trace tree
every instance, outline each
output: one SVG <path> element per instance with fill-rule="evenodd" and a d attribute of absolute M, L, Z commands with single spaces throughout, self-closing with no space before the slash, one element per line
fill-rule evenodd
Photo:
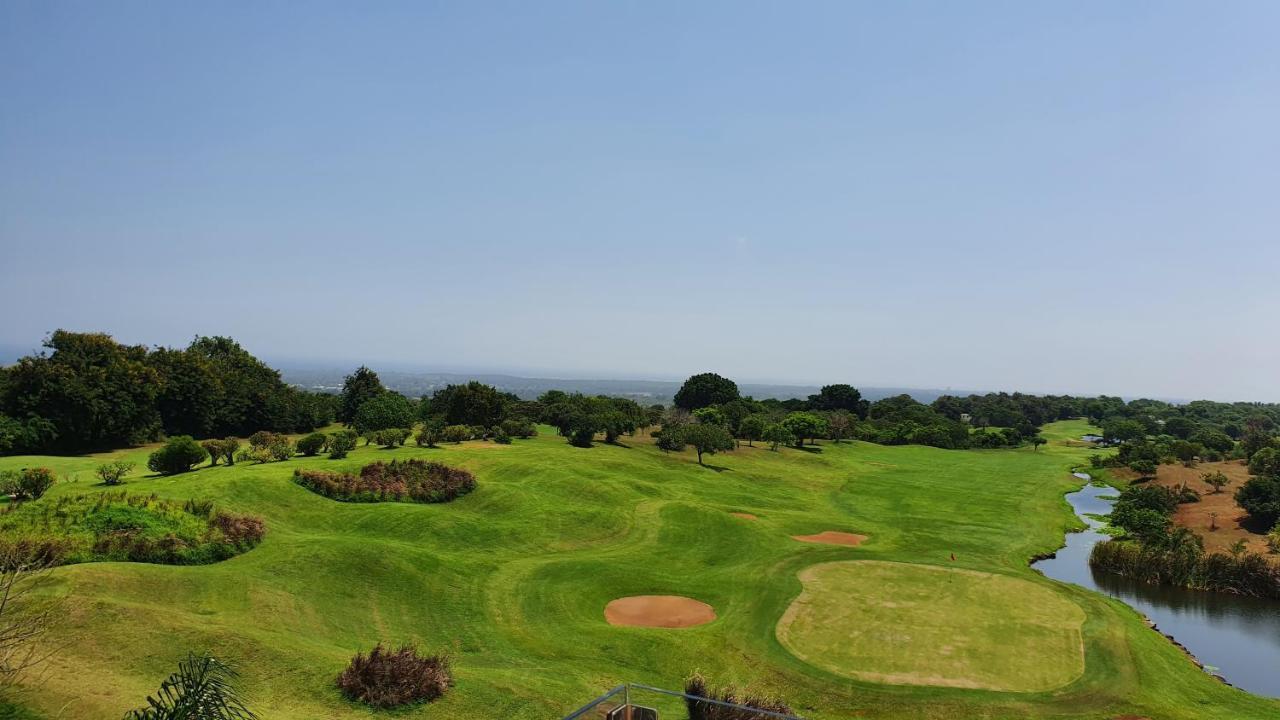
<path fill-rule="evenodd" d="M 1268 476 L 1256 476 L 1244 483 L 1235 493 L 1236 502 L 1244 509 L 1257 524 L 1263 527 L 1271 527 L 1280 521 L 1280 477 Z"/>
<path fill-rule="evenodd" d="M 1254 475 L 1270 477 L 1280 477 L 1280 449 L 1273 447 L 1264 447 L 1253 454 L 1249 463 L 1249 470 Z"/>
<path fill-rule="evenodd" d="M 208 453 L 191 436 L 178 436 L 169 439 L 163 447 L 150 454 L 148 461 L 148 468 L 154 472 L 166 475 L 175 474 L 190 471 L 193 467 L 206 459 Z"/>
<path fill-rule="evenodd" d="M 365 401 L 358 409 L 352 423 L 355 429 L 360 433 L 412 426 L 414 420 L 413 408 L 407 398 L 395 392 L 387 391 Z"/>
<path fill-rule="evenodd" d="M 1033 446 L 1033 450 L 1038 451 L 1039 447 L 1047 443 L 1047 439 L 1042 436 L 1037 434 L 1031 437 L 1030 441 Z"/>
<path fill-rule="evenodd" d="M 48 592 L 50 573 L 56 561 L 39 553 L 33 553 L 19 543 L 7 542 L 0 546 L 0 621 L 0 688 L 9 688 L 16 684 L 23 674 L 48 659 L 55 650 L 44 645 L 42 639 L 61 617 L 62 594 Z"/>
<path fill-rule="evenodd" d="M 838 443 L 851 435 L 853 428 L 853 417 L 849 411 L 843 410 L 836 410 L 827 414 L 827 422 L 830 439 Z"/>
<path fill-rule="evenodd" d="M 354 422 L 359 408 L 366 402 L 381 395 L 386 391 L 376 373 L 365 366 L 361 366 L 353 373 L 345 377 L 340 399 L 337 415 L 337 420 L 351 426 Z"/>
<path fill-rule="evenodd" d="M 762 414 L 755 414 L 745 417 L 739 424 L 739 428 L 738 433 L 740 438 L 747 440 L 749 446 L 753 446 L 753 441 L 762 440 L 764 431 L 767 425 L 765 418 Z"/>
<path fill-rule="evenodd" d="M 1205 473 L 1201 476 L 1202 481 L 1211 486 L 1215 495 L 1222 492 L 1222 488 L 1230 482 L 1228 477 L 1220 471 L 1213 472 Z"/>
<path fill-rule="evenodd" d="M 1145 458 L 1139 458 L 1130 462 L 1128 466 L 1132 470 L 1138 473 L 1142 477 L 1154 477 L 1158 470 L 1158 465 L 1155 461 Z"/>
<path fill-rule="evenodd" d="M 770 443 L 770 449 L 776 452 L 780 445 L 789 445 L 796 442 L 796 437 L 787 426 L 781 423 L 771 423 L 765 427 L 761 435 L 762 440 Z"/>
<path fill-rule="evenodd" d="M 104 485 L 112 486 L 120 484 L 125 476 L 132 471 L 135 466 L 134 463 L 121 460 L 117 460 L 99 465 L 94 472 Z"/>
<path fill-rule="evenodd" d="M 683 430 L 685 426 L 681 425 L 667 426 L 653 434 L 656 438 L 656 446 L 665 452 L 680 452 L 684 450 L 686 446 L 684 438 Z"/>
<path fill-rule="evenodd" d="M 1107 420 L 1102 425 L 1103 436 L 1110 441 L 1128 442 L 1145 438 L 1147 434 L 1146 429 L 1142 424 L 1130 419 L 1121 418 Z"/>
<path fill-rule="evenodd" d="M 1165 420 L 1163 427 L 1165 433 L 1179 439 L 1186 440 L 1196 431 L 1196 424 L 1191 420 L 1182 416 L 1175 416 Z"/>
<path fill-rule="evenodd" d="M 695 421 L 702 424 L 713 424 L 727 427 L 728 423 L 726 416 L 720 409 L 713 406 L 709 406 L 692 411 L 692 414 Z"/>
<path fill-rule="evenodd" d="M 806 439 L 815 439 L 826 434 L 827 430 L 827 422 L 819 416 L 809 412 L 793 412 L 782 421 L 782 425 L 789 430 L 795 438 L 796 447 L 802 447 Z"/>
<path fill-rule="evenodd" d="M 809 396 L 808 400 L 811 409 L 821 411 L 836 411 L 841 410 L 851 413 L 861 419 L 865 419 L 868 413 L 869 403 L 863 400 L 859 390 L 847 384 L 835 384 L 823 386 L 818 394 Z"/>
<path fill-rule="evenodd" d="M 515 395 L 498 391 L 495 387 L 475 381 L 460 385 L 449 385 L 435 392 L 429 401 L 424 401 L 421 411 L 422 419 L 440 418 L 448 425 L 481 425 L 487 428 L 499 424 L 507 415 L 510 407 L 519 401 Z"/>
<path fill-rule="evenodd" d="M 675 406 L 691 411 L 712 405 L 727 403 L 739 397 L 738 387 L 733 381 L 714 373 L 703 373 L 689 377 L 673 397 Z"/>
<path fill-rule="evenodd" d="M 179 663 L 178 670 L 162 683 L 157 694 L 146 699 L 146 707 L 134 710 L 125 715 L 125 720 L 255 720 L 258 716 L 248 709 L 240 695 L 238 687 L 239 675 L 233 668 L 206 654 L 189 654 L 186 660 Z"/>
<path fill-rule="evenodd" d="M 70 452 L 138 444 L 154 438 L 162 428 L 155 402 L 159 386 L 157 373 L 147 362 L 147 349 L 142 346 L 124 346 L 103 333 L 78 333 L 56 330 L 43 344 L 50 352 L 22 358 L 6 370 L 0 406 L 9 417 L 21 419 L 41 418 L 53 428 L 45 437 L 49 442 L 34 450 Z"/>
<path fill-rule="evenodd" d="M 724 426 L 710 423 L 695 423 L 683 427 L 680 431 L 683 440 L 696 449 L 699 465 L 703 464 L 703 455 L 732 450 L 735 446 L 733 438 Z"/>
<path fill-rule="evenodd" d="M 221 450 L 226 463 L 229 466 L 234 465 L 235 456 L 240 446 L 240 442 L 237 438 L 228 436 L 222 440 Z"/>

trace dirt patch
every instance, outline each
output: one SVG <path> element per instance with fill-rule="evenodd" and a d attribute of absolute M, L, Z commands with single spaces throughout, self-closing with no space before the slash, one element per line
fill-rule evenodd
<path fill-rule="evenodd" d="M 662 628 L 683 628 L 696 626 L 708 623 L 716 619 L 715 611 L 710 605 L 687 597 L 664 595 L 646 595 L 620 598 L 612 601 L 605 607 L 605 618 L 609 624 L 617 626 L 651 627 Z"/>
<path fill-rule="evenodd" d="M 757 516 L 751 513 L 743 512 L 733 512 L 729 514 L 742 519 L 751 520 L 756 520 L 759 518 Z"/>
<path fill-rule="evenodd" d="M 791 537 L 796 540 L 808 543 L 850 546 L 857 546 L 869 538 L 863 535 L 839 531 L 825 531 L 820 533 L 811 535 L 796 535 Z"/>
<path fill-rule="evenodd" d="M 1234 494 L 1249 478 L 1248 468 L 1238 460 L 1225 462 L 1199 463 L 1196 467 L 1188 468 L 1178 464 L 1161 465 L 1154 482 L 1165 487 L 1178 488 L 1184 485 L 1202 494 L 1200 502 L 1180 504 L 1173 518 L 1175 524 L 1192 530 L 1203 539 L 1205 549 L 1210 552 L 1227 552 L 1229 547 L 1238 540 L 1244 540 L 1249 551 L 1265 555 L 1269 552 L 1264 535 L 1252 532 L 1243 524 L 1247 519 L 1247 513 L 1235 502 Z M 1221 472 L 1231 480 L 1218 494 L 1201 479 L 1205 473 Z M 1113 471 L 1115 475 L 1131 481 L 1137 478 L 1136 474 L 1126 470 Z"/>

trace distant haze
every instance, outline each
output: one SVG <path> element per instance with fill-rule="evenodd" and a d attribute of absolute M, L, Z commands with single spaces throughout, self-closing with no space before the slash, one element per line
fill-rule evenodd
<path fill-rule="evenodd" d="M 1280 201 L 1280 2 L 1047 3 L 380 3 L 376 4 L 0 2 L 0 345 L 26 352 L 53 328 L 108 331 L 128 343 L 184 345 L 196 334 L 228 334 L 276 366 L 376 367 L 553 377 L 675 380 L 710 369 L 745 383 L 979 389 L 1235 400 L 1280 400 Z"/>

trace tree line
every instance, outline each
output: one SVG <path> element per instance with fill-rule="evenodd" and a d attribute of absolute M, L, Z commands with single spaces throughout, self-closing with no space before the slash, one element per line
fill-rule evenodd
<path fill-rule="evenodd" d="M 44 342 L 42 352 L 19 359 L 15 364 L 0 369 L 0 453 L 74 453 L 140 444 L 169 434 L 205 437 L 232 435 L 245 436 L 256 431 L 303 432 L 331 423 L 337 409 L 334 396 L 303 391 L 285 384 L 277 373 L 230 338 L 197 336 L 185 349 L 120 344 L 107 334 L 56 330 Z"/>

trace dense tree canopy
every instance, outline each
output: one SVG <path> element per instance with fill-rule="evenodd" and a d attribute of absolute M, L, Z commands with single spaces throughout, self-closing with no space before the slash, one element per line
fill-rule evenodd
<path fill-rule="evenodd" d="M 355 370 L 352 374 L 345 377 L 343 387 L 340 393 L 340 402 L 337 413 L 337 420 L 348 425 L 353 424 L 360 407 L 366 402 L 384 393 L 385 389 L 376 373 L 364 365 Z"/>
<path fill-rule="evenodd" d="M 733 381 L 714 373 L 703 373 L 689 377 L 673 397 L 675 406 L 690 411 L 712 405 L 717 405 L 731 402 L 739 397 L 738 387 Z"/>
<path fill-rule="evenodd" d="M 398 393 L 385 391 L 377 396 L 366 400 L 358 409 L 352 424 L 357 431 L 362 433 L 392 429 L 402 429 L 411 427 L 414 422 L 414 410 L 410 401 Z"/>
<path fill-rule="evenodd" d="M 435 392 L 429 401 L 424 400 L 422 411 L 425 418 L 440 418 L 448 425 L 458 424 L 491 427 L 510 417 L 520 401 L 514 394 L 501 392 L 492 386 L 475 381 L 460 385 L 449 385 Z"/>
<path fill-rule="evenodd" d="M 859 390 L 847 384 L 835 384 L 823 386 L 818 394 L 808 396 L 810 409 L 822 411 L 846 411 L 853 414 L 859 418 L 866 418 L 869 408 L 869 403 L 863 399 Z"/>
<path fill-rule="evenodd" d="M 229 338 L 197 337 L 186 350 L 122 345 L 103 333 L 80 333 L 58 330 L 50 335 L 41 354 L 25 357 L 0 374 L 0 452 L 73 452 L 138 444 L 158 437 L 162 431 L 169 435 L 197 435 L 246 434 L 261 429 L 293 432 L 307 430 L 332 421 L 332 398 L 299 391 L 284 384 L 276 371 L 263 364 Z"/>

